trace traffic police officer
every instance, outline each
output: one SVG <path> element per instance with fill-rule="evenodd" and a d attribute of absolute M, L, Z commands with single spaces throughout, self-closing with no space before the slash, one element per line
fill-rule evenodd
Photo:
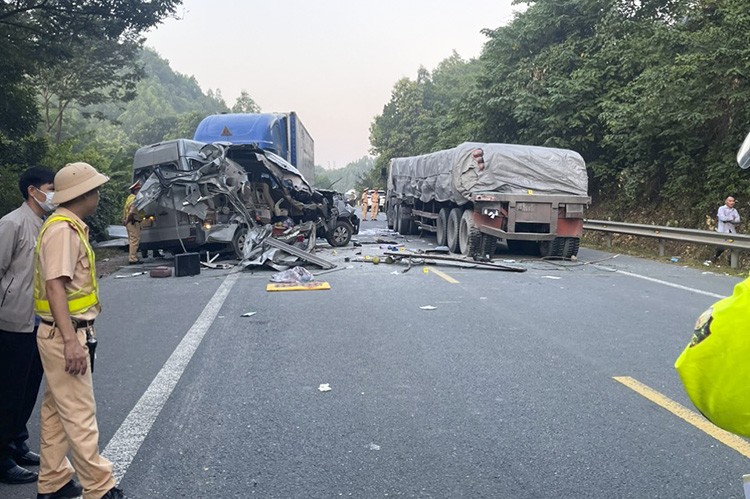
<path fill-rule="evenodd" d="M 99 200 L 99 187 L 110 180 L 88 164 L 79 162 L 66 165 L 55 176 L 56 190 L 52 201 L 60 206 L 43 224 L 37 241 L 34 283 L 35 310 L 40 319 L 37 340 L 46 380 L 46 387 L 41 408 L 41 459 L 38 484 L 38 499 L 77 497 L 77 487 L 71 476 L 76 472 L 82 486 L 84 499 L 123 499 L 122 491 L 116 488 L 112 472 L 112 463 L 100 455 L 98 445 L 99 436 L 91 372 L 93 366 L 94 322 L 100 311 L 94 253 L 89 243 L 88 227 L 82 219 L 95 213 Z M 66 456 L 69 449 L 72 455 L 73 467 Z"/>
<path fill-rule="evenodd" d="M 364 189 L 361 197 L 362 213 L 362 221 L 366 221 L 367 219 L 368 203 L 368 193 L 369 189 L 367 188 L 365 189 Z"/>
<path fill-rule="evenodd" d="M 136 264 L 141 263 L 137 255 L 141 232 L 141 222 L 143 218 L 143 212 L 136 210 L 134 201 L 137 195 L 142 186 L 140 181 L 137 181 L 129 187 L 130 194 L 126 199 L 123 212 L 123 223 L 127 230 L 129 246 L 129 264 Z"/>

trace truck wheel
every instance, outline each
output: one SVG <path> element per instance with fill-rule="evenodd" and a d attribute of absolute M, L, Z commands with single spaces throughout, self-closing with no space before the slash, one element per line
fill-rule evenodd
<path fill-rule="evenodd" d="M 413 234 L 413 228 L 414 224 L 412 220 L 411 215 L 403 215 L 403 206 L 404 205 L 400 206 L 397 220 L 398 226 L 398 233 L 405 236 Z"/>
<path fill-rule="evenodd" d="M 473 210 L 469 209 L 465 209 L 462 214 L 459 227 L 459 248 L 462 255 L 469 256 L 481 256 L 481 241 L 482 235 L 474 221 L 473 216 Z"/>
<path fill-rule="evenodd" d="M 241 225 L 235 232 L 232 241 L 231 245 L 235 256 L 238 260 L 242 260 L 244 257 L 243 251 L 247 234 L 247 227 Z"/>
<path fill-rule="evenodd" d="M 481 238 L 481 257 L 488 256 L 492 258 L 495 253 L 497 248 L 497 238 L 489 235 L 483 234 Z"/>
<path fill-rule="evenodd" d="M 343 220 L 338 220 L 332 230 L 327 235 L 327 240 L 331 246 L 338 247 L 343 247 L 350 243 L 353 232 L 353 227 L 347 222 Z"/>
<path fill-rule="evenodd" d="M 542 257 L 542 258 L 552 256 L 552 245 L 553 247 L 552 241 L 538 241 L 538 255 Z"/>
<path fill-rule="evenodd" d="M 569 259 L 574 256 L 577 256 L 580 244 L 580 239 L 572 237 L 565 238 L 563 247 L 562 256 L 564 258 Z"/>
<path fill-rule="evenodd" d="M 436 239 L 437 237 L 436 246 L 447 246 L 447 227 L 449 214 L 450 210 L 446 208 L 441 208 L 439 211 L 437 220 L 436 225 Z"/>
<path fill-rule="evenodd" d="M 450 211 L 448 219 L 446 240 L 450 253 L 458 253 L 459 249 L 459 228 L 463 210 L 460 208 L 454 208 Z"/>

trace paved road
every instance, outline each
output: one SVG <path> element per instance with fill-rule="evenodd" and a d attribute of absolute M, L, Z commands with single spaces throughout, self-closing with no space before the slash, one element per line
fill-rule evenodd
<path fill-rule="evenodd" d="M 750 472 L 747 458 L 612 378 L 627 375 L 690 408 L 672 365 L 689 338 L 695 318 L 720 296 L 729 294 L 738 279 L 662 263 L 582 249 L 577 265 L 560 265 L 506 254 L 497 256 L 528 268 L 524 274 L 440 266 L 425 274 L 422 265 L 402 274 L 405 267 L 343 261 L 348 258 L 381 252 L 375 244 L 360 248 L 324 249 L 320 254 L 350 268 L 320 276 L 331 284 L 331 291 L 271 293 L 264 291 L 270 272 L 203 271 L 200 276 L 166 279 L 105 277 L 100 286 L 106 309 L 98 321 L 100 342 L 95 380 L 103 449 L 115 457 L 126 493 L 135 498 L 268 498 L 395 497 L 473 498 L 742 497 L 741 475 Z M 0 497 L 34 497 L 34 486 L 0 486 Z M 373 241 L 384 227 L 384 221 L 363 223 L 362 243 Z M 426 247 L 430 240 L 406 243 Z M 35 415 L 31 434 L 39 434 Z M 317 390 L 327 382 L 331 392 Z"/>

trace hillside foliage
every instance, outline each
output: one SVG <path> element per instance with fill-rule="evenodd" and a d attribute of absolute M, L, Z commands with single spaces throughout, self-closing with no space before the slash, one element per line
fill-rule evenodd
<path fill-rule="evenodd" d="M 466 61 L 454 53 L 431 72 L 420 68 L 415 79 L 402 79 L 394 85 L 390 99 L 371 125 L 371 144 L 381 169 L 391 157 L 416 155 L 454 146 L 464 141 L 515 143 L 574 149 L 583 155 L 589 166 L 590 190 L 598 214 L 622 220 L 633 216 L 644 222 L 676 224 L 703 228 L 727 195 L 737 196 L 739 209 L 750 215 L 750 176 L 738 169 L 734 155 L 750 127 L 750 45 L 746 39 L 750 29 L 750 11 L 742 0 L 658 0 L 650 2 L 631 0 L 538 0 L 533 2 L 508 25 L 484 31 L 488 38 L 480 58 Z"/>

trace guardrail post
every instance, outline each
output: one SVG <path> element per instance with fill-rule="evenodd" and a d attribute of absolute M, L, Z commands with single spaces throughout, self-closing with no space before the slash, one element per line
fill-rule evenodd
<path fill-rule="evenodd" d="M 731 249 L 730 258 L 730 264 L 731 268 L 735 268 L 735 269 L 739 267 L 739 250 L 735 249 Z"/>
<path fill-rule="evenodd" d="M 665 243 L 664 239 L 658 239 L 659 256 L 661 257 L 665 256 Z"/>
<path fill-rule="evenodd" d="M 612 246 L 612 236 L 611 234 L 607 234 L 605 237 L 606 245 L 609 248 L 613 247 Z"/>

